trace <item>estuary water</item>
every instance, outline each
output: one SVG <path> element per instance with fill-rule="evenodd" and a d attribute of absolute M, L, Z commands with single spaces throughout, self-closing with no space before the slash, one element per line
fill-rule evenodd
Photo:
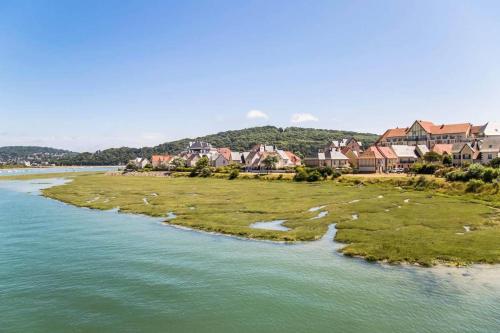
<path fill-rule="evenodd" d="M 344 257 L 336 252 L 340 245 L 332 242 L 334 228 L 320 241 L 293 245 L 247 240 L 180 229 L 164 225 L 157 219 L 108 211 L 100 211 L 78 208 L 39 196 L 37 189 L 54 183 L 61 184 L 61 180 L 0 181 L 0 332 L 319 332 L 500 332 L 500 270 L 496 267 L 476 267 L 464 269 L 442 268 L 431 269 L 371 264 L 361 260 Z"/>

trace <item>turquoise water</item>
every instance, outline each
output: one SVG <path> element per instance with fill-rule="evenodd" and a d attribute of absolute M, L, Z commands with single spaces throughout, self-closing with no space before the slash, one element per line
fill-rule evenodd
<path fill-rule="evenodd" d="M 328 236 L 317 242 L 293 245 L 244 240 L 169 227 L 152 218 L 78 208 L 38 196 L 36 188 L 50 186 L 49 181 L 0 182 L 0 332 L 311 332 L 500 332 L 500 272 L 498 268 L 434 269 L 383 266 L 341 256 L 336 251 L 339 245 L 332 242 L 333 227 Z"/>
<path fill-rule="evenodd" d="M 29 168 L 7 169 L 0 169 L 0 176 L 12 176 L 34 174 L 43 174 L 65 172 L 72 172 L 95 171 L 106 171 L 115 170 L 119 168 L 115 166 L 75 166 L 73 167 L 58 167 L 36 168 Z"/>

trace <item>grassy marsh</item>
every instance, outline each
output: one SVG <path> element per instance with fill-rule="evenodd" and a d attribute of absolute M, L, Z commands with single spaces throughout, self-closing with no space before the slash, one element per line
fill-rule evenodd
<path fill-rule="evenodd" d="M 229 179 L 173 177 L 169 178 L 138 176 L 134 177 L 112 176 L 95 173 L 78 173 L 8 177 L 4 179 L 52 178 L 62 176 L 73 179 L 72 183 L 43 190 L 45 196 L 78 206 L 105 210 L 119 207 L 121 212 L 138 213 L 167 218 L 169 211 L 177 216 L 167 222 L 185 227 L 251 238 L 284 241 L 305 241 L 319 239 L 327 230 L 329 224 L 336 223 L 337 231 L 335 239 L 347 245 L 340 250 L 346 255 L 361 256 L 369 260 L 416 263 L 424 265 L 431 265 L 441 262 L 460 264 L 500 262 L 500 214 L 497 207 L 498 202 L 482 202 L 467 196 L 448 196 L 431 191 L 416 191 L 395 186 L 390 181 L 363 185 L 329 181 L 314 183 L 298 183 L 287 181 L 273 181 L 246 179 Z M 252 222 L 286 220 L 283 224 L 289 231 L 266 230 L 250 228 Z M 325 217 L 316 218 L 320 212 L 329 212 Z M 315 212 L 309 209 L 320 206 L 325 206 Z"/>

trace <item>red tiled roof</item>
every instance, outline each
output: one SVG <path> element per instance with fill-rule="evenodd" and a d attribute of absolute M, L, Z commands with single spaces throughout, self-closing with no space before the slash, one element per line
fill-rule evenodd
<path fill-rule="evenodd" d="M 472 125 L 469 123 L 463 123 L 459 124 L 451 124 L 435 125 L 430 128 L 430 133 L 435 135 L 444 134 L 466 133 L 467 132 L 471 129 Z"/>
<path fill-rule="evenodd" d="M 376 147 L 380 152 L 383 156 L 384 157 L 390 159 L 397 159 L 397 157 L 393 150 L 389 147 Z"/>
<path fill-rule="evenodd" d="M 291 162 L 295 164 L 298 163 L 302 162 L 301 161 L 300 157 L 299 157 L 293 153 L 289 151 L 285 151 L 285 153 L 288 157 Z"/>
<path fill-rule="evenodd" d="M 161 163 L 165 162 L 168 163 L 171 159 L 172 161 L 173 156 L 169 155 L 152 155 L 152 160 L 151 158 L 152 163 Z"/>
<path fill-rule="evenodd" d="M 231 152 L 230 148 L 218 148 L 217 150 L 219 154 L 223 155 L 223 156 L 226 160 L 230 160 L 231 158 Z"/>
<path fill-rule="evenodd" d="M 484 125 L 480 126 L 472 126 L 471 129 L 471 133 L 475 135 L 478 135 L 481 131 L 484 126 Z"/>
<path fill-rule="evenodd" d="M 402 137 L 406 136 L 406 131 L 407 133 L 408 128 L 395 128 L 393 129 L 388 129 L 382 136 L 383 138 Z"/>
<path fill-rule="evenodd" d="M 432 151 L 441 155 L 445 154 L 443 153 L 450 154 L 451 154 L 453 144 L 436 144 L 432 147 Z"/>
<path fill-rule="evenodd" d="M 368 148 L 358 157 L 361 159 L 371 159 L 369 158 L 383 159 L 384 157 L 377 148 L 378 147 L 372 146 Z"/>
<path fill-rule="evenodd" d="M 419 123 L 421 127 L 429 133 L 433 132 L 432 131 L 432 127 L 435 126 L 432 122 L 429 121 L 417 120 L 417 123 Z"/>

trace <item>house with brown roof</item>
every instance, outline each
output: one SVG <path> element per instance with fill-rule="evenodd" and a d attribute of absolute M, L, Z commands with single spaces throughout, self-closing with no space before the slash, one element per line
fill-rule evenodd
<path fill-rule="evenodd" d="M 389 148 L 391 148 L 397 158 L 396 168 L 401 169 L 408 171 L 411 167 L 418 159 L 416 152 L 416 146 L 400 145 L 393 145 Z"/>
<path fill-rule="evenodd" d="M 388 129 L 378 140 L 376 144 L 381 146 L 398 145 L 426 145 L 429 149 L 436 144 L 451 144 L 459 142 L 467 142 L 472 140 L 480 131 L 478 127 L 474 127 L 471 123 L 445 124 L 437 125 L 429 121 L 417 120 L 409 127 L 403 128 Z"/>
<path fill-rule="evenodd" d="M 355 151 L 359 153 L 362 151 L 362 143 L 358 141 L 355 138 L 351 137 L 349 138 L 345 138 L 338 140 L 333 140 L 326 146 L 324 150 L 332 149 L 341 150 L 345 148 L 349 148 L 353 151 Z"/>
<path fill-rule="evenodd" d="M 217 148 L 217 152 L 213 154 L 212 159 L 212 165 L 215 167 L 223 167 L 228 165 L 231 164 L 231 152 L 230 148 Z"/>
<path fill-rule="evenodd" d="M 152 166 L 155 168 L 167 168 L 171 166 L 170 164 L 171 162 L 174 158 L 174 156 L 170 155 L 152 155 L 151 162 Z"/>
<path fill-rule="evenodd" d="M 452 153 L 453 144 L 436 144 L 432 147 L 431 151 L 432 151 L 440 155 L 451 155 Z"/>
<path fill-rule="evenodd" d="M 358 168 L 359 172 L 373 173 L 378 172 L 383 172 L 386 164 L 385 158 L 379 151 L 376 146 L 371 146 L 364 151 L 359 157 L 358 162 Z"/>
<path fill-rule="evenodd" d="M 478 145 L 473 143 L 454 143 L 452 149 L 452 160 L 454 166 L 462 166 L 480 162 L 480 151 Z"/>
<path fill-rule="evenodd" d="M 266 145 L 260 144 L 253 147 L 251 151 L 247 154 L 242 152 L 242 160 L 244 160 L 246 168 L 250 170 L 265 169 L 265 159 L 270 156 L 273 156 L 277 158 L 276 169 L 290 168 L 301 165 L 301 159 L 297 156 L 291 152 L 278 149 L 273 145 Z"/>
<path fill-rule="evenodd" d="M 330 167 L 334 169 L 340 169 L 349 168 L 350 166 L 349 162 L 349 158 L 342 153 L 338 148 L 333 148 L 325 150 L 320 150 L 317 154 L 317 156 L 313 157 L 305 158 L 304 161 L 305 165 L 312 167 Z"/>

